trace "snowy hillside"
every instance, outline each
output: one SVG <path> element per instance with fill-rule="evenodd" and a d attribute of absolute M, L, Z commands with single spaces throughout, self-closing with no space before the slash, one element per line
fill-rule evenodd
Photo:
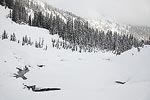
<path fill-rule="evenodd" d="M 135 49 L 132 50 L 120 56 L 116 56 L 109 53 L 104 53 L 106 54 L 100 53 L 86 54 L 74 53 L 66 51 L 62 51 L 51 49 L 46 52 L 42 50 L 27 46 L 23 47 L 15 43 L 12 43 L 8 41 L 4 41 L 0 40 L 0 50 L 1 48 L 0 56 L 1 54 L 0 61 L 1 68 L 0 75 L 0 99 L 3 100 L 27 100 L 25 99 L 32 100 L 34 99 L 39 100 L 47 100 L 51 99 L 56 100 L 62 99 L 63 100 L 77 100 L 75 99 L 82 100 L 84 99 L 89 100 L 97 100 L 101 99 L 106 100 L 120 100 L 120 98 L 123 100 L 134 100 L 132 99 L 141 100 L 149 100 L 150 86 L 150 79 L 149 77 L 150 73 L 149 52 L 150 48 L 146 47 L 140 53 Z M 40 87 L 59 87 L 63 90 L 59 91 L 39 93 L 35 93 L 26 89 L 23 89 L 23 83 L 29 85 L 36 85 Z M 16 73 L 16 67 L 22 68 L 26 65 L 30 65 L 29 69 L 30 71 L 26 74 L 27 80 L 17 79 L 13 78 L 13 73 Z M 116 80 L 123 81 L 128 82 L 122 85 L 115 83 Z M 38 64 L 43 64 L 46 66 L 42 68 L 37 67 Z"/>
<path fill-rule="evenodd" d="M 110 30 L 113 32 L 117 32 L 121 34 L 132 34 L 136 37 L 140 39 L 148 40 L 150 35 L 150 27 L 142 26 L 129 25 L 117 23 L 112 20 L 104 18 L 102 18 L 98 20 L 88 20 L 88 21 L 91 25 L 91 26 L 96 28 L 100 30 L 104 30 L 106 33 L 109 29 Z"/>
<path fill-rule="evenodd" d="M 101 20 L 89 20 L 89 23 L 91 23 L 91 26 L 97 28 L 101 30 L 104 30 L 106 32 L 109 30 L 113 30 L 111 31 L 115 32 L 128 34 L 130 26 L 126 25 L 124 25 L 118 24 L 111 20 L 104 18 L 99 19 Z"/>
<path fill-rule="evenodd" d="M 48 100 L 52 99 L 53 100 L 149 100 L 150 98 L 150 64 L 149 60 L 150 58 L 150 46 L 146 46 L 139 52 L 134 48 L 126 52 L 119 56 L 113 54 L 108 52 L 102 53 L 103 52 L 93 53 L 80 53 L 62 49 L 58 50 L 54 48 L 50 45 L 52 38 L 61 39 L 56 35 L 50 35 L 48 30 L 40 28 L 28 26 L 29 25 L 20 25 L 12 22 L 7 16 L 10 10 L 0 6 L 0 69 L 0 100 Z M 33 46 L 26 45 L 22 46 L 21 43 L 13 42 L 8 39 L 2 40 L 2 34 L 5 30 L 9 35 L 15 32 L 17 40 L 22 40 L 23 36 L 27 35 L 30 36 L 33 41 L 37 40 L 40 38 L 44 38 L 44 44 L 49 44 L 47 51 L 42 48 L 37 49 Z M 62 89 L 60 91 L 34 92 L 25 88 L 23 84 L 30 85 L 35 85 L 39 87 L 57 87 Z M 29 68 L 29 72 L 26 74 L 27 80 L 23 80 L 22 78 L 17 78 L 13 77 L 14 73 L 18 73 L 16 67 L 23 68 L 26 66 Z M 125 82 L 124 84 L 117 83 L 116 81 Z M 37 67 L 42 64 L 45 67 Z"/>

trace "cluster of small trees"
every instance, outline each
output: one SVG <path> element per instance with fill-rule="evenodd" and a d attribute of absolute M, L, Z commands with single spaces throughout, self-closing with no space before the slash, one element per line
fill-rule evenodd
<path fill-rule="evenodd" d="M 40 37 L 38 41 L 33 42 L 31 39 L 31 37 L 29 37 L 26 35 L 25 35 L 22 40 L 22 46 L 27 45 L 33 46 L 31 45 L 33 45 L 37 48 L 43 48 L 44 46 L 44 39 L 43 38 L 41 39 Z M 47 46 L 43 49 L 47 50 Z"/>
<path fill-rule="evenodd" d="M 51 35 L 57 34 L 66 42 L 62 43 L 59 41 L 52 41 L 53 48 L 54 47 L 60 48 L 61 45 L 64 49 L 68 48 L 72 49 L 73 52 L 79 48 L 79 52 L 83 51 L 88 52 L 103 50 L 109 51 L 113 51 L 113 53 L 117 54 L 121 54 L 121 53 L 126 51 L 132 48 L 133 47 L 137 47 L 135 48 L 141 47 L 145 44 L 150 44 L 150 40 L 146 41 L 144 40 L 140 40 L 134 37 L 133 35 L 121 34 L 114 32 L 114 33 L 111 31 L 110 30 L 105 33 L 103 30 L 99 31 L 98 29 L 93 29 L 95 28 L 90 27 L 88 22 L 78 17 L 68 16 L 65 17 L 65 21 L 63 18 L 62 20 L 62 16 L 58 14 L 44 12 L 44 13 L 40 10 L 39 9 L 41 8 L 40 5 L 37 5 L 30 1 L 30 5 L 28 0 L 24 0 L 24 2 L 20 0 L 16 0 L 14 1 L 12 0 L 14 5 L 13 4 L 12 16 L 12 20 L 16 22 L 21 23 L 22 22 L 27 23 L 31 26 L 35 26 L 48 29 Z M 40 48 L 44 47 L 43 46 L 43 40 L 38 40 L 41 42 L 35 42 L 35 47 Z M 28 14 L 28 10 L 29 8 L 33 10 L 34 12 L 34 16 L 32 17 Z M 66 45 L 67 41 L 69 44 L 69 46 Z M 24 44 L 28 41 L 26 41 L 22 43 Z"/>
<path fill-rule="evenodd" d="M 40 40 L 35 42 L 35 47 L 38 48 L 43 48 L 44 44 L 44 39 L 42 38 L 43 39 L 39 38 L 39 39 Z"/>
<path fill-rule="evenodd" d="M 31 45 L 33 45 L 37 48 L 43 48 L 44 46 L 44 39 L 42 38 L 43 39 L 39 38 L 39 40 L 34 42 L 31 40 L 31 37 L 29 37 L 26 35 L 25 35 L 22 40 L 22 46 L 27 45 L 33 46 Z M 47 49 L 47 45 L 45 49 L 46 51 Z"/>
<path fill-rule="evenodd" d="M 31 38 L 26 35 L 25 35 L 22 40 L 22 45 L 33 45 L 33 41 L 32 43 Z"/>
<path fill-rule="evenodd" d="M 7 39 L 9 38 L 9 37 L 5 30 L 4 31 L 2 35 L 2 40 Z M 16 39 L 15 33 L 11 34 L 10 37 L 10 41 L 14 41 L 15 43 Z"/>
<path fill-rule="evenodd" d="M 11 33 L 10 40 L 10 41 L 14 41 L 15 43 L 16 39 L 15 33 L 13 33 L 12 35 Z"/>
<path fill-rule="evenodd" d="M 33 45 L 37 48 L 44 48 L 44 50 L 47 50 L 47 44 L 45 48 L 44 47 L 44 39 L 42 38 L 43 39 L 39 38 L 39 40 L 34 42 L 30 39 L 32 38 L 27 36 L 28 35 L 23 36 L 22 41 L 20 42 L 20 40 L 17 40 L 15 33 L 14 33 L 9 36 L 8 35 L 6 31 L 4 29 L 4 31 L 1 36 L 2 40 L 7 39 L 11 41 L 20 43 L 22 43 L 21 44 L 22 46 L 27 45 L 33 46 L 31 45 Z M 10 40 L 9 38 L 10 36 Z"/>

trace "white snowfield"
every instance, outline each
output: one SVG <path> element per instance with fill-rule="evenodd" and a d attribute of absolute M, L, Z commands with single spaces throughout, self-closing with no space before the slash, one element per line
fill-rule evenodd
<path fill-rule="evenodd" d="M 51 38 L 58 38 L 58 36 L 49 35 L 49 31 L 44 29 L 33 27 L 26 25 L 20 25 L 13 22 L 5 16 L 9 13 L 9 9 L 3 9 L 5 8 L 0 6 L 0 37 L 5 29 L 8 34 L 15 33 L 18 40 L 22 40 L 22 36 L 29 35 L 33 41 L 43 37 L 45 42 L 44 43 L 48 45 L 48 50 L 38 49 L 33 46 L 22 46 L 21 43 L 13 42 L 9 40 L 3 40 L 0 38 L 0 100 L 150 100 L 150 46 L 146 46 L 139 52 L 134 48 L 126 52 L 119 56 L 117 56 L 109 52 L 101 53 L 103 52 L 93 53 L 86 53 L 72 52 L 69 50 L 65 50 L 61 49 L 59 50 L 52 48 L 51 43 Z M 62 89 L 59 91 L 55 91 L 39 92 L 37 93 L 27 89 L 22 89 L 24 88 L 23 83 L 27 85 L 35 85 L 39 87 L 57 87 Z M 16 67 L 22 68 L 26 65 L 30 65 L 29 69 L 30 71 L 26 74 L 27 80 L 24 80 L 20 78 L 16 79 L 12 74 L 17 73 Z M 124 84 L 119 84 L 114 81 L 127 82 Z M 44 64 L 45 66 L 41 68 L 36 65 Z"/>

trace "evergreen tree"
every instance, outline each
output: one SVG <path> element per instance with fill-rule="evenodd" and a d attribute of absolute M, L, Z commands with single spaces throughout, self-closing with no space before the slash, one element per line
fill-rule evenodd
<path fill-rule="evenodd" d="M 31 27 L 32 25 L 31 14 L 29 17 L 29 21 L 28 22 Z"/>
<path fill-rule="evenodd" d="M 12 19 L 14 22 L 18 22 L 19 20 L 19 13 L 20 15 L 19 11 L 20 7 L 19 9 L 19 2 L 15 2 L 12 13 Z"/>
<path fill-rule="evenodd" d="M 12 10 L 10 10 L 9 14 L 9 18 L 12 18 Z"/>
<path fill-rule="evenodd" d="M 5 30 L 4 29 L 4 33 L 2 35 L 2 41 L 4 39 L 8 39 L 8 36 Z"/>

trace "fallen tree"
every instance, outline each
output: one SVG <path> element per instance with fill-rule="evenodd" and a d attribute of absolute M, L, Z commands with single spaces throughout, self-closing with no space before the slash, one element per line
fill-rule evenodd
<path fill-rule="evenodd" d="M 35 85 L 28 86 L 28 85 L 23 84 L 25 87 L 26 88 L 29 90 L 32 90 L 34 92 L 40 92 L 49 91 L 62 90 L 59 88 L 40 88 Z"/>
<path fill-rule="evenodd" d="M 126 82 L 119 81 L 115 81 L 116 83 L 121 84 L 125 84 Z"/>

